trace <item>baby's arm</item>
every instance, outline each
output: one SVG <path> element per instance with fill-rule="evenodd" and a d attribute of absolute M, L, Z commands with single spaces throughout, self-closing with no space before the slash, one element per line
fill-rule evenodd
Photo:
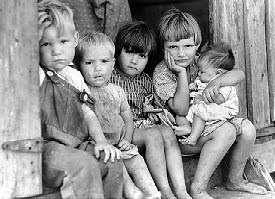
<path fill-rule="evenodd" d="M 225 98 L 224 97 L 220 92 L 214 101 L 214 103 L 218 104 L 219 105 L 225 102 Z"/>
<path fill-rule="evenodd" d="M 130 109 L 121 112 L 121 116 L 125 124 L 125 136 L 123 140 L 118 144 L 119 149 L 123 151 L 124 150 L 130 150 L 131 148 L 131 143 L 133 135 L 134 130 L 134 126 L 132 114 Z"/>
<path fill-rule="evenodd" d="M 121 157 L 121 152 L 116 148 L 114 146 L 107 142 L 104 135 L 99 122 L 96 116 L 92 110 L 85 104 L 84 105 L 83 103 L 82 108 L 84 114 L 84 118 L 88 126 L 88 129 L 90 137 L 95 141 L 95 146 L 94 151 L 96 158 L 99 158 L 100 154 L 100 151 L 104 151 L 105 155 L 104 162 L 107 162 L 110 158 L 111 162 L 114 162 L 115 158 L 120 159 Z"/>
<path fill-rule="evenodd" d="M 215 102 L 215 98 L 217 98 L 219 93 L 219 88 L 225 86 L 234 86 L 236 85 L 245 79 L 245 76 L 243 71 L 239 69 L 232 69 L 232 70 L 227 72 L 210 82 L 204 90 L 202 96 L 203 97 L 203 101 L 207 103 L 211 103 Z"/>

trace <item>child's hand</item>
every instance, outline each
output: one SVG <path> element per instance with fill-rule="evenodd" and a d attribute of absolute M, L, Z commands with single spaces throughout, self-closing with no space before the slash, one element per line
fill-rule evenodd
<path fill-rule="evenodd" d="M 120 141 L 118 145 L 119 149 L 122 151 L 127 151 L 131 149 L 132 147 L 131 143 L 127 140 L 124 139 Z"/>
<path fill-rule="evenodd" d="M 165 56 L 164 58 L 167 65 L 170 70 L 178 74 L 179 72 L 180 74 L 183 70 L 187 70 L 186 69 L 177 65 L 176 64 L 173 57 L 172 56 L 168 51 L 165 51 Z"/>
<path fill-rule="evenodd" d="M 149 111 L 148 116 L 149 120 L 155 123 L 159 122 L 160 120 L 158 116 L 157 117 L 156 113 L 150 113 Z M 161 111 L 162 111 L 162 110 L 161 109 Z"/>
<path fill-rule="evenodd" d="M 105 141 L 101 141 L 103 142 L 97 142 L 95 145 L 94 149 L 95 157 L 98 158 L 99 158 L 100 154 L 100 151 L 104 151 L 105 155 L 104 162 L 107 163 L 110 158 L 111 162 L 114 162 L 115 158 L 119 160 L 121 157 L 121 151 L 117 149 L 117 148 Z"/>
<path fill-rule="evenodd" d="M 203 100 L 206 104 L 213 103 L 214 103 L 216 98 L 217 98 L 219 93 L 219 89 L 220 85 L 214 80 L 212 81 L 207 85 L 202 94 L 202 98 Z"/>
<path fill-rule="evenodd" d="M 39 41 L 41 40 L 43 35 L 44 29 L 50 26 L 51 24 L 51 20 L 49 15 L 45 12 L 38 12 L 38 31 Z"/>

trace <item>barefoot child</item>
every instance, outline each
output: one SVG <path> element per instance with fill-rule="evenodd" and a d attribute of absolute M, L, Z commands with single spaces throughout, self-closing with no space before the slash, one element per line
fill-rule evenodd
<path fill-rule="evenodd" d="M 216 78 L 225 73 L 233 69 L 235 64 L 235 59 L 232 51 L 229 45 L 224 43 L 220 43 L 215 45 L 209 46 L 207 50 L 201 54 L 197 62 L 198 70 L 198 78 L 194 82 L 189 85 L 189 89 L 193 90 L 195 91 L 190 93 L 190 97 L 193 98 L 193 102 L 188 112 L 188 116 L 182 118 L 182 120 L 189 120 L 182 122 L 189 126 L 189 122 L 192 123 L 192 127 L 191 134 L 186 138 L 180 140 L 182 144 L 188 144 L 192 146 L 195 146 L 199 137 L 202 136 L 206 136 L 212 132 L 211 125 L 218 122 L 221 125 L 238 114 L 238 99 L 236 89 L 232 86 L 226 86 L 219 88 L 219 93 L 217 97 L 214 101 L 214 103 L 206 104 L 202 99 L 201 95 L 208 83 L 212 81 Z"/>
<path fill-rule="evenodd" d="M 187 13 L 183 13 L 177 9 L 171 9 L 164 14 L 160 21 L 159 28 L 159 36 L 162 47 L 165 52 L 164 60 L 159 63 L 156 67 L 153 74 L 153 81 L 157 96 L 161 99 L 161 104 L 173 114 L 180 116 L 186 116 L 189 108 L 189 91 L 188 84 L 194 82 L 198 71 L 196 60 L 196 53 L 201 43 L 201 34 L 199 26 L 194 17 Z M 210 134 L 199 138 L 195 146 L 185 145 L 180 146 L 183 154 L 189 154 L 200 153 L 200 156 L 197 168 L 191 187 L 190 193 L 193 199 L 213 199 L 207 192 L 207 186 L 211 176 L 230 148 L 229 174 L 225 185 L 228 189 L 233 190 L 245 191 L 253 193 L 265 194 L 266 190 L 262 187 L 252 183 L 249 183 L 243 179 L 243 173 L 246 162 L 254 145 L 256 137 L 256 129 L 248 119 L 238 118 L 232 125 L 229 121 L 220 126 L 212 126 L 216 129 Z M 237 69 L 233 69 L 211 81 L 207 86 L 202 95 L 203 100 L 207 103 L 213 103 L 218 93 L 218 89 L 223 86 L 231 86 L 235 85 L 243 80 L 244 76 L 243 72 Z"/>
<path fill-rule="evenodd" d="M 109 83 L 110 78 L 115 62 L 114 56 L 115 52 L 115 47 L 111 39 L 103 33 L 95 32 L 91 32 L 85 34 L 80 40 L 76 50 L 75 63 L 80 70 L 90 90 L 91 95 L 95 103 L 95 113 L 98 118 L 106 138 L 109 142 L 121 150 L 124 164 L 126 168 L 124 174 L 124 196 L 127 198 L 141 198 L 143 194 L 147 197 L 160 198 L 160 194 L 157 189 L 145 163 L 136 146 L 131 143 L 134 130 L 133 120 L 130 108 L 125 93 L 122 88 L 111 83 Z M 137 187 L 132 183 L 129 173 L 133 180 Z"/>
<path fill-rule="evenodd" d="M 132 111 L 135 127 L 132 143 L 138 146 L 140 151 L 145 151 L 145 159 L 151 174 L 158 188 L 161 192 L 162 198 L 175 199 L 192 199 L 186 192 L 182 160 L 178 143 L 176 138 L 171 128 L 166 126 L 155 125 L 154 121 L 150 120 L 143 111 L 143 104 L 146 96 L 151 95 L 154 93 L 152 86 L 151 78 L 143 71 L 149 59 L 154 53 L 156 49 L 156 39 L 153 30 L 147 26 L 144 22 L 138 21 L 133 21 L 133 22 L 126 24 L 119 29 L 115 42 L 116 48 L 115 58 L 116 58 L 116 65 L 111 77 L 111 82 L 122 87 L 127 95 L 127 99 Z M 172 191 L 168 179 L 168 173 L 169 174 L 174 190 L 174 194 Z"/>
<path fill-rule="evenodd" d="M 43 185 L 49 187 L 59 188 L 63 199 L 71 198 L 86 199 L 122 198 L 122 163 L 119 161 L 120 157 L 120 151 L 107 142 L 104 136 L 98 121 L 93 111 L 89 107 L 93 104 L 81 102 L 80 96 L 85 88 L 87 88 L 81 75 L 78 71 L 68 66 L 73 59 L 78 39 L 78 34 L 75 30 L 72 11 L 69 7 L 57 1 L 51 0 L 45 0 L 38 3 L 39 41 L 40 65 L 40 85 L 41 119 L 42 135 L 44 139 L 43 156 Z M 93 144 L 88 141 L 89 138 L 93 140 Z"/>

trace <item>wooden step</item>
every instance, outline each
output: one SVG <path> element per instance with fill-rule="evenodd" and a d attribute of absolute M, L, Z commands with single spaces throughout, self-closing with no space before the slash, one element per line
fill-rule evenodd
<path fill-rule="evenodd" d="M 229 191 L 227 190 L 223 187 L 214 187 L 216 188 L 212 188 L 209 193 L 215 199 L 275 199 L 275 194 L 274 192 L 270 192 L 266 195 L 250 194 L 250 193 L 235 191 Z"/>

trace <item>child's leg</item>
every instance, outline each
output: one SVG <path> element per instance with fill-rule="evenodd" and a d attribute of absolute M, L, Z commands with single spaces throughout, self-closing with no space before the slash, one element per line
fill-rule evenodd
<path fill-rule="evenodd" d="M 143 198 L 143 194 L 141 190 L 135 185 L 128 173 L 124 164 L 123 169 L 123 181 L 124 179 L 123 188 L 123 196 L 128 199 L 139 199 Z"/>
<path fill-rule="evenodd" d="M 155 128 L 142 128 L 140 129 L 135 129 L 135 131 L 133 137 L 133 144 L 137 145 L 140 151 L 145 151 L 145 157 L 146 163 L 151 174 L 157 187 L 161 192 L 162 197 L 164 198 L 171 199 L 176 199 L 169 185 L 167 174 L 166 160 L 165 157 L 164 148 L 164 144 L 162 136 L 160 132 L 160 131 Z"/>
<path fill-rule="evenodd" d="M 101 172 L 98 165 L 98 161 L 94 157 L 90 155 L 86 152 L 79 150 L 54 142 L 50 142 L 44 145 L 43 154 L 43 179 L 45 183 L 49 186 L 53 187 L 57 187 L 61 186 L 61 192 L 62 198 L 79 198 L 104 199 L 101 176 Z"/>
<path fill-rule="evenodd" d="M 183 166 L 181 153 L 177 139 L 173 131 L 170 127 L 164 126 L 157 126 L 157 127 L 160 131 L 162 134 L 164 142 L 165 150 L 166 161 L 168 172 L 172 182 L 174 189 L 176 195 L 178 199 L 191 199 L 186 190 L 186 189 Z"/>
<path fill-rule="evenodd" d="M 197 143 L 194 147 L 187 145 L 181 145 L 181 150 L 183 154 L 187 153 L 196 153 L 201 152 L 195 175 L 193 181 L 191 185 L 190 195 L 191 195 L 193 199 L 213 199 L 207 192 L 207 186 L 211 176 L 219 164 L 226 153 L 235 141 L 236 137 L 236 131 L 234 126 L 229 123 L 225 123 L 220 127 L 210 134 L 209 135 L 200 137 Z"/>
<path fill-rule="evenodd" d="M 201 119 L 201 118 L 194 114 L 193 120 L 191 133 L 186 139 L 182 139 L 180 140 L 182 144 L 187 144 L 193 146 L 195 146 L 197 142 L 197 141 L 201 135 L 202 131 L 203 132 L 205 125 L 205 121 Z"/>
<path fill-rule="evenodd" d="M 243 179 L 243 174 L 246 163 L 252 149 L 254 145 L 256 137 L 256 132 L 255 128 L 252 123 L 248 120 L 244 120 L 242 124 L 242 132 L 239 136 L 238 134 L 236 142 L 233 146 L 230 153 L 229 170 L 228 181 L 226 182 L 226 186 L 229 190 L 233 190 L 244 191 L 254 193 L 263 194 L 267 193 L 265 188 L 260 186 L 253 183 L 249 183 Z"/>
<path fill-rule="evenodd" d="M 190 134 L 191 132 L 191 126 L 189 122 L 188 121 L 185 116 L 182 116 L 176 115 L 176 118 L 175 116 L 177 126 L 175 126 L 173 130 L 174 130 L 175 134 L 178 136 L 185 136 Z"/>
<path fill-rule="evenodd" d="M 153 180 L 145 162 L 142 156 L 141 155 L 137 155 L 129 159 L 122 160 L 124 161 L 124 164 L 128 172 L 131 176 L 133 180 L 137 187 L 139 187 L 142 192 L 147 196 L 149 196 L 153 198 L 160 198 L 160 192 L 158 191 L 156 186 Z"/>

